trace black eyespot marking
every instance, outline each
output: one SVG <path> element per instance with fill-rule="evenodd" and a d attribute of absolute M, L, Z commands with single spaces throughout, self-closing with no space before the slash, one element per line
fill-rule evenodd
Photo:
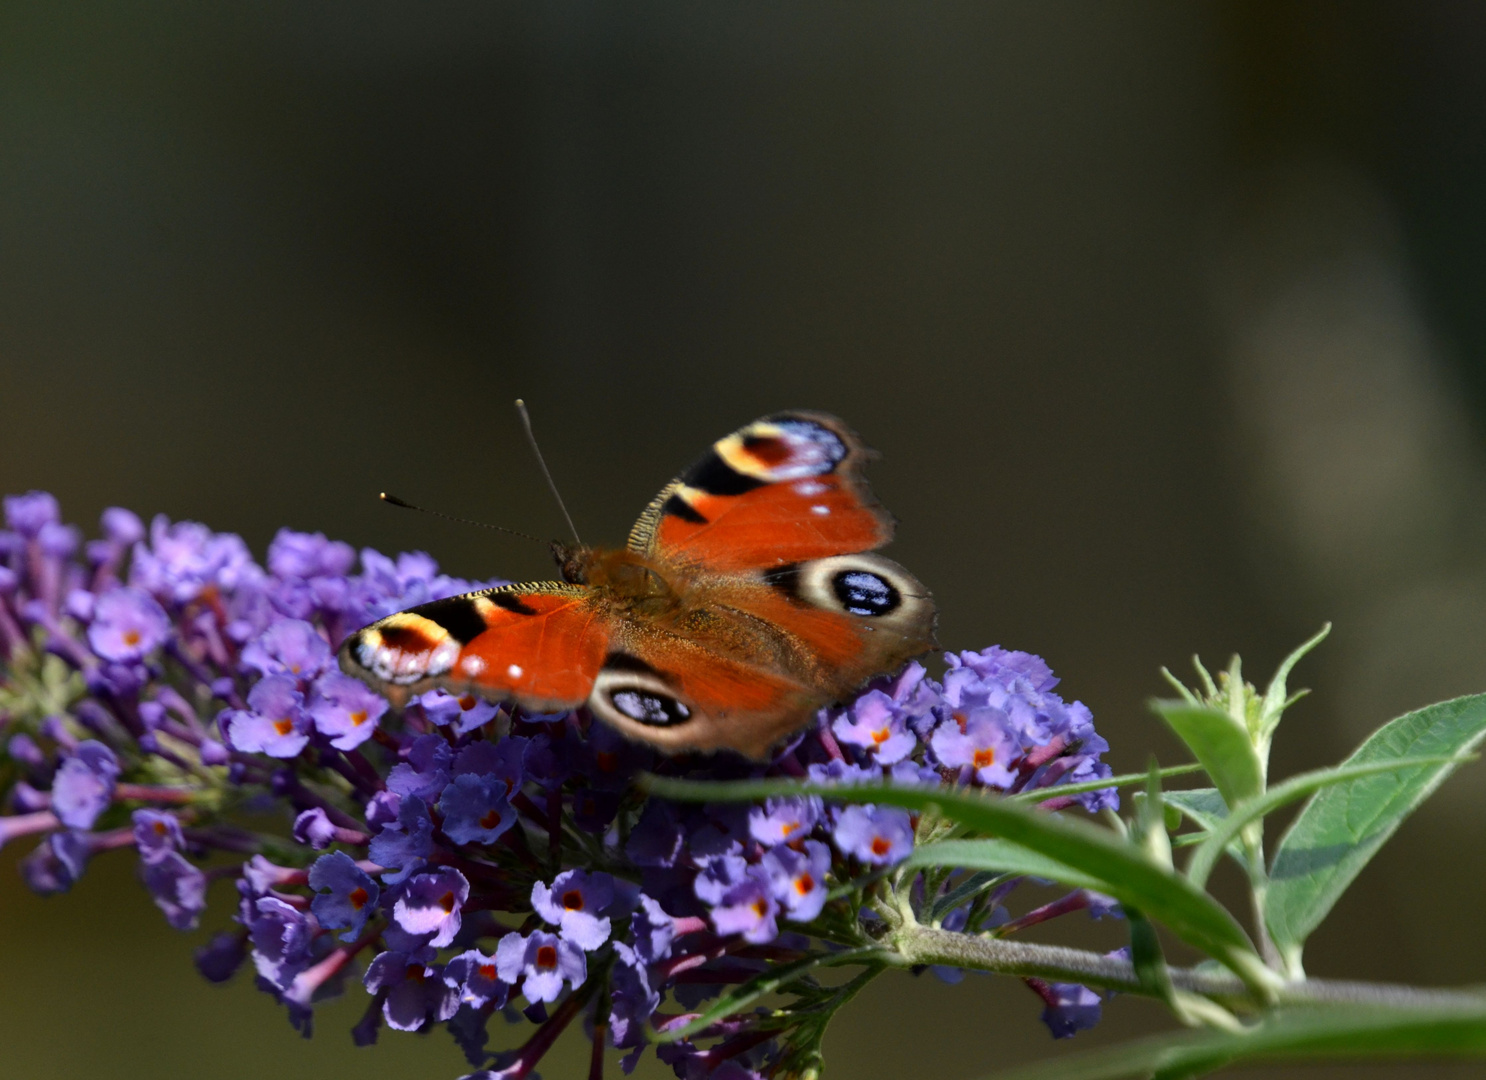
<path fill-rule="evenodd" d="M 714 451 L 709 453 L 689 469 L 682 477 L 683 483 L 712 495 L 725 496 L 741 495 L 763 486 L 767 482 L 742 474 L 727 463 Z"/>
<path fill-rule="evenodd" d="M 800 595 L 800 568 L 798 564 L 785 564 L 764 571 L 763 576 L 766 583 L 784 593 L 793 599 L 798 599 Z"/>
<path fill-rule="evenodd" d="M 538 613 L 536 609 L 531 607 L 523 602 L 518 594 L 507 592 L 497 591 L 486 594 L 486 598 L 498 607 L 516 614 L 527 615 L 534 615 Z"/>
<path fill-rule="evenodd" d="M 901 605 L 902 599 L 898 590 L 886 579 L 870 571 L 846 569 L 834 575 L 831 582 L 833 591 L 845 610 L 851 614 L 872 617 L 878 617 L 890 613 Z"/>
<path fill-rule="evenodd" d="M 611 706 L 623 716 L 647 726 L 670 727 L 683 723 L 690 718 L 690 710 L 681 702 L 673 698 L 659 694 L 647 688 L 628 687 L 611 689 L 607 692 Z"/>
<path fill-rule="evenodd" d="M 688 522 L 700 525 L 707 524 L 709 520 L 678 494 L 672 494 L 661 507 L 661 514 L 676 517 Z"/>
<path fill-rule="evenodd" d="M 429 603 L 412 609 L 413 613 L 421 616 L 442 627 L 449 635 L 462 644 L 466 644 L 488 628 L 484 619 L 478 612 L 473 601 L 466 597 L 454 597 Z"/>

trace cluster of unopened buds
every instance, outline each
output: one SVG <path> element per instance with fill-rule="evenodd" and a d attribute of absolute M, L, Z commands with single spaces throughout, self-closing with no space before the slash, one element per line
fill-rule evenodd
<path fill-rule="evenodd" d="M 917 664 L 863 689 L 761 765 L 728 756 L 662 758 L 576 711 L 548 716 L 430 691 L 400 710 L 335 666 L 333 649 L 347 633 L 400 608 L 489 585 L 442 576 L 428 555 L 358 552 L 321 535 L 280 531 L 260 567 L 239 537 L 157 517 L 148 529 L 128 510 L 106 510 L 100 539 L 84 542 L 47 493 L 6 498 L 0 566 L 0 842 L 37 838 L 21 867 L 32 889 L 65 892 L 96 853 L 134 847 L 144 884 L 172 926 L 191 931 L 206 914 L 211 883 L 228 878 L 237 888 L 233 923 L 197 951 L 200 972 L 222 982 L 250 960 L 259 986 L 286 1005 L 291 1022 L 308 1036 L 314 1007 L 357 975 L 371 998 L 353 1037 L 370 1043 L 382 1025 L 404 1032 L 445 1024 L 482 1078 L 527 1076 L 566 1026 L 582 1016 L 593 1032 L 597 1076 L 606 1044 L 622 1049 L 626 1072 L 649 1046 L 687 1080 L 785 1075 L 808 1053 L 821 1007 L 842 988 L 783 981 L 794 1005 L 704 1018 L 727 989 L 818 954 L 870 942 L 881 924 L 871 901 L 893 885 L 887 873 L 912 851 L 921 821 L 900 808 L 867 805 L 829 806 L 813 795 L 698 806 L 652 798 L 634 780 L 644 772 L 702 778 L 793 777 L 841 785 L 882 779 L 1019 792 L 1109 776 L 1088 709 L 1054 695 L 1055 678 L 1039 657 L 999 649 L 949 654 L 940 680 Z M 1070 911 L 1108 912 L 1105 898 L 1079 891 L 1012 918 L 1005 905 L 1016 878 L 975 893 L 939 921 L 946 930 L 1002 935 Z M 1099 997 L 1085 987 L 1031 981 L 1055 1034 L 1069 1034 L 1098 1020 Z M 536 1027 L 514 1050 L 487 1050 L 492 1015 Z M 1047 796 L 1044 809 L 1113 807 L 1113 789 Z M 243 811 L 282 808 L 282 832 L 246 828 Z"/>

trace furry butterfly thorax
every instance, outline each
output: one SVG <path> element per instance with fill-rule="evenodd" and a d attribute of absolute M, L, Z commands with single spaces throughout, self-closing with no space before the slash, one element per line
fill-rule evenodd
<path fill-rule="evenodd" d="M 352 634 L 340 648 L 340 665 L 401 705 L 415 693 L 437 688 L 546 711 L 587 706 L 602 722 L 664 751 L 732 749 L 755 758 L 810 721 L 815 711 L 933 647 L 935 609 L 928 591 L 901 566 L 873 552 L 892 538 L 893 521 L 872 496 L 861 472 L 872 452 L 838 418 L 802 410 L 763 417 L 721 439 L 647 505 L 622 548 L 552 545 L 563 580 L 514 584 L 440 600 L 389 616 Z"/>

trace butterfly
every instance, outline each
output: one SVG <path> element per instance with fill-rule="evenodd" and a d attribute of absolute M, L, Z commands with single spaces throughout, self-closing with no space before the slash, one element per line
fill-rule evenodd
<path fill-rule="evenodd" d="M 873 453 L 839 420 L 823 413 L 792 411 L 764 417 L 721 439 L 645 508 L 622 548 L 552 545 L 564 580 L 512 584 L 427 603 L 382 619 L 350 635 L 339 649 L 339 665 L 401 706 L 414 694 L 436 688 L 548 712 L 583 706 L 620 732 L 668 753 L 730 749 L 756 759 L 810 721 L 817 710 L 934 647 L 935 606 L 926 588 L 901 566 L 872 552 L 890 541 L 894 521 L 872 496 L 861 472 Z"/>

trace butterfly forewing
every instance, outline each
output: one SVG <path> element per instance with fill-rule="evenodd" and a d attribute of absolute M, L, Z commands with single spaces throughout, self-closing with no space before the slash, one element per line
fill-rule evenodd
<path fill-rule="evenodd" d="M 892 538 L 892 519 L 874 500 L 860 473 L 871 453 L 841 421 L 818 413 L 792 412 L 761 419 L 722 439 L 654 499 L 630 535 L 630 549 L 656 557 L 693 563 L 717 572 L 762 568 L 878 548 Z"/>
<path fill-rule="evenodd" d="M 439 687 L 456 693 L 473 692 L 490 699 L 513 701 L 534 709 L 574 707 L 587 700 L 606 651 L 609 626 L 586 589 L 561 583 L 533 583 L 477 592 L 425 604 L 390 616 L 355 633 L 340 647 L 341 668 L 363 679 L 399 703 L 412 694 Z"/>

